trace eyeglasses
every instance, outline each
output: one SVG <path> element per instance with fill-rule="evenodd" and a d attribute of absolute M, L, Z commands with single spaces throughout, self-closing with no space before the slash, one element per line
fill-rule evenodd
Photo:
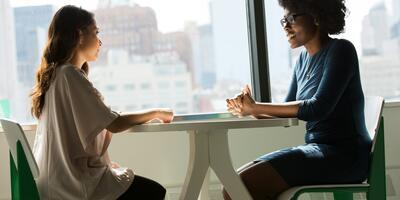
<path fill-rule="evenodd" d="M 291 25 L 295 23 L 296 19 L 296 17 L 303 15 L 306 15 L 306 13 L 298 13 L 296 14 L 291 14 L 287 16 L 284 16 L 280 21 L 280 22 L 282 26 L 283 27 L 284 27 L 289 23 Z"/>

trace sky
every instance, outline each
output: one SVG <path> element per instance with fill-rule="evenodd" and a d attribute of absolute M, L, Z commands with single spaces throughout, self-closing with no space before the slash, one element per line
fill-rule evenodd
<path fill-rule="evenodd" d="M 143 6 L 148 6 L 153 8 L 156 13 L 160 31 L 165 32 L 180 30 L 182 30 L 185 21 L 194 21 L 200 24 L 210 23 L 209 4 L 210 0 L 131 0 L 131 4 L 133 2 Z M 378 3 L 384 1 L 388 6 L 386 7 L 390 10 L 391 1 L 400 1 L 400 0 L 347 0 L 346 5 L 350 11 L 350 13 L 346 20 L 346 32 L 338 37 L 343 37 L 352 41 L 359 50 L 360 48 L 360 43 L 361 27 L 364 16 L 368 14 L 369 9 Z M 86 9 L 91 10 L 96 9 L 99 0 L 21 0 L 11 0 L 11 5 L 14 7 L 18 6 L 50 4 L 55 5 L 57 8 L 67 4 L 79 5 Z"/>
<path fill-rule="evenodd" d="M 131 0 L 131 2 L 136 3 L 142 6 L 148 6 L 154 9 L 157 16 L 157 19 L 160 31 L 165 32 L 169 32 L 179 30 L 183 30 L 183 26 L 185 21 L 194 21 L 200 24 L 205 24 L 210 22 L 209 5 L 209 0 Z M 89 10 L 95 10 L 98 4 L 98 0 L 10 0 L 11 6 L 14 7 L 21 6 L 36 5 L 51 4 L 58 8 L 64 5 L 70 4 L 77 5 Z"/>

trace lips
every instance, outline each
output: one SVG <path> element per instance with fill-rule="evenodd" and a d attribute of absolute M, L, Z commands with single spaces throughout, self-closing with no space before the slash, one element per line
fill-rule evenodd
<path fill-rule="evenodd" d="M 296 34 L 294 33 L 289 33 L 285 36 L 287 36 L 288 40 L 294 39 L 296 36 Z"/>

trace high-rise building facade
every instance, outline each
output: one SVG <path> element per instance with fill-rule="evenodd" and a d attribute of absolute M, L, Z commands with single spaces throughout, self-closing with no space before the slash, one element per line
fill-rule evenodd
<path fill-rule="evenodd" d="M 34 6 L 18 7 L 14 8 L 14 14 L 16 34 L 17 58 L 17 62 L 18 80 L 26 87 L 31 88 L 34 84 L 34 75 L 39 63 L 44 46 L 46 41 L 47 35 L 47 30 L 51 20 L 54 13 L 54 8 L 50 5 L 45 5 L 41 6 Z"/>
<path fill-rule="evenodd" d="M 101 7 L 94 11 L 96 20 L 100 30 L 100 36 L 103 43 L 102 54 L 107 54 L 110 49 L 124 49 L 131 55 L 151 55 L 154 51 L 154 44 L 158 35 L 160 34 L 157 29 L 157 22 L 154 10 L 149 7 L 143 7 L 138 5 L 130 6 Z M 101 59 L 106 57 L 100 56 L 100 63 L 105 63 L 108 61 Z"/>
<path fill-rule="evenodd" d="M 17 107 L 15 103 L 16 89 L 16 55 L 14 29 L 13 17 L 13 13 L 9 0 L 0 1 L 0 65 L 0 115 L 7 117 L 16 114 L 12 112 L 13 108 Z"/>
<path fill-rule="evenodd" d="M 108 63 L 107 56 L 108 52 L 113 49 L 122 49 L 127 52 L 130 57 L 135 56 L 148 56 L 159 52 L 174 51 L 178 53 L 181 60 L 186 63 L 189 71 L 192 67 L 191 49 L 190 42 L 186 34 L 178 31 L 169 33 L 161 33 L 158 29 L 156 16 L 155 12 L 152 8 L 135 4 L 131 4 L 130 1 L 101 1 L 99 4 L 99 8 L 94 11 L 96 20 L 100 30 L 100 36 L 103 43 L 101 54 L 98 63 L 103 65 Z"/>
<path fill-rule="evenodd" d="M 383 2 L 378 4 L 371 8 L 367 16 L 364 17 L 362 24 L 361 40 L 362 44 L 362 55 L 378 55 L 382 54 L 383 42 L 389 38 L 389 26 L 388 21 L 387 10 Z"/>

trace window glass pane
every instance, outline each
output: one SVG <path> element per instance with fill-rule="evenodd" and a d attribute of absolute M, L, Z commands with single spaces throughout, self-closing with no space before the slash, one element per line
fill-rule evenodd
<path fill-rule="evenodd" d="M 280 20 L 283 15 L 283 10 L 278 4 L 277 0 L 271 1 L 265 1 L 266 11 L 267 34 L 268 52 L 269 66 L 270 78 L 271 100 L 274 102 L 279 101 L 283 101 L 286 95 L 291 79 L 293 68 L 294 63 L 293 59 L 296 53 L 291 50 L 290 49 L 283 31 L 280 24 Z"/>
<path fill-rule="evenodd" d="M 361 72 L 364 90 L 367 95 L 379 95 L 385 97 L 386 101 L 395 100 L 400 100 L 400 29 L 400 0 L 393 0 L 381 2 L 377 0 L 366 3 L 362 3 L 365 7 L 361 20 L 357 25 L 355 22 L 350 25 L 358 26 L 361 37 L 358 39 L 360 52 L 362 55 L 360 63 L 361 67 Z M 354 10 L 362 4 L 352 3 L 348 5 Z M 349 31 L 350 34 L 354 32 Z M 353 31 L 353 27 L 350 29 Z"/>
<path fill-rule="evenodd" d="M 47 29 L 53 15 L 62 5 L 71 4 L 79 6 L 95 13 L 97 25 L 100 29 L 100 37 L 103 43 L 98 60 L 90 64 L 89 78 L 104 97 L 106 102 L 114 109 L 124 111 L 161 106 L 174 108 L 177 113 L 195 113 L 225 111 L 225 99 L 234 96 L 246 84 L 250 83 L 250 67 L 245 0 L 239 0 L 96 0 L 80 1 L 20 0 L 6 0 L 0 2 L 1 24 L 7 24 L 0 27 L 0 62 L 1 78 L 0 97 L 2 112 L 20 121 L 27 122 L 34 120 L 30 115 L 30 102 L 29 93 L 34 83 L 34 76 L 46 41 Z"/>
<path fill-rule="evenodd" d="M 349 11 L 346 21 L 345 33 L 333 37 L 350 40 L 355 46 L 359 57 L 360 70 L 363 87 L 365 95 L 378 95 L 382 96 L 387 100 L 400 100 L 400 59 L 400 0 L 372 0 L 370 1 L 346 1 L 346 5 Z M 283 11 L 278 4 L 278 1 L 266 1 L 268 40 L 268 44 L 271 76 L 271 87 L 272 99 L 275 101 L 283 101 L 288 89 L 294 64 L 297 59 L 301 49 L 290 49 L 283 31 L 279 23 L 279 19 L 283 17 Z"/>

